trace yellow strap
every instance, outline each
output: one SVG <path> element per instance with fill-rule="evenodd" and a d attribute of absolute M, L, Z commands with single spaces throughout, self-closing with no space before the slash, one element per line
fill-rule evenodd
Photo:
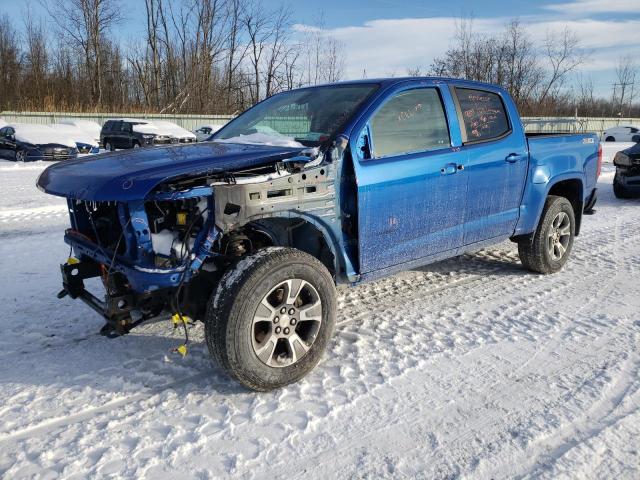
<path fill-rule="evenodd" d="M 181 315 L 177 313 L 171 317 L 171 319 L 174 325 L 179 325 L 182 323 L 186 324 L 193 323 L 191 318 L 185 315 Z"/>
<path fill-rule="evenodd" d="M 187 355 L 188 351 L 187 346 L 183 344 L 176 348 L 176 351 L 182 355 L 182 357 L 185 357 Z"/>
<path fill-rule="evenodd" d="M 68 266 L 69 265 L 78 264 L 79 262 L 79 260 L 77 258 L 73 257 L 69 257 L 67 261 Z"/>

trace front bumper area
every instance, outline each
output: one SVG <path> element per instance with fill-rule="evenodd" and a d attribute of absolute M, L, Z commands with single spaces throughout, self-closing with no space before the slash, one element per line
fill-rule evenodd
<path fill-rule="evenodd" d="M 616 170 L 615 182 L 616 182 L 627 192 L 631 195 L 636 196 L 640 196 L 640 168 L 635 168 L 633 169 L 617 167 Z"/>
<path fill-rule="evenodd" d="M 116 255 L 115 259 L 91 242 L 85 240 L 82 236 L 74 234 L 70 229 L 65 234 L 64 241 L 72 247 L 77 258 L 87 258 L 91 259 L 98 265 L 102 264 L 107 266 L 111 265 L 111 270 L 123 274 L 127 279 L 132 290 L 141 293 L 149 293 L 160 289 L 177 287 L 180 283 L 183 276 L 184 268 L 166 269 L 155 268 L 153 269 L 129 265 L 126 260 L 121 255 Z M 189 272 L 184 275 L 188 276 Z"/>
<path fill-rule="evenodd" d="M 171 291 L 160 290 L 144 294 L 139 294 L 132 291 L 120 292 L 112 294 L 107 292 L 102 301 L 85 288 L 84 280 L 99 277 L 104 277 L 105 273 L 99 264 L 91 261 L 83 261 L 76 263 L 69 263 L 61 265 L 63 289 L 58 295 L 58 299 L 68 295 L 73 299 L 80 299 L 105 319 L 107 323 L 100 333 L 110 337 L 122 335 L 128 332 L 134 327 L 143 321 L 157 315 L 162 309 L 171 295 Z"/>

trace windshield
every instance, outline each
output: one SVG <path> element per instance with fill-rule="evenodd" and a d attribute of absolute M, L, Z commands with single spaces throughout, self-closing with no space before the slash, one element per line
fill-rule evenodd
<path fill-rule="evenodd" d="M 278 94 L 253 107 L 234 120 L 214 136 L 213 140 L 234 143 L 251 143 L 294 147 L 307 146 L 311 147 L 318 146 L 330 139 L 337 131 L 353 114 L 358 107 L 379 85 L 373 84 L 352 84 L 315 87 Z"/>

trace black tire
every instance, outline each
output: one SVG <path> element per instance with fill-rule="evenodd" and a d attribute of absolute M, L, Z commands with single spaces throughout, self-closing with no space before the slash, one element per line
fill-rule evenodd
<path fill-rule="evenodd" d="M 613 187 L 614 195 L 619 199 L 628 199 L 632 197 L 630 195 L 619 180 L 619 175 L 616 171 L 613 182 Z"/>
<path fill-rule="evenodd" d="M 25 150 L 19 149 L 18 148 L 15 152 L 15 160 L 18 161 L 22 162 L 26 162 L 26 154 Z"/>
<path fill-rule="evenodd" d="M 140 148 L 140 143 L 136 141 L 134 141 L 132 145 L 132 148 Z"/>
<path fill-rule="evenodd" d="M 114 145 L 108 140 L 106 140 L 104 144 L 105 150 L 109 151 L 113 151 L 116 149 L 112 146 Z"/>
<path fill-rule="evenodd" d="M 615 142 L 615 138 L 613 136 L 609 136 L 607 137 L 606 137 L 605 141 L 608 142 Z"/>
<path fill-rule="evenodd" d="M 224 274 L 209 302 L 205 318 L 205 335 L 209 352 L 223 369 L 244 386 L 257 391 L 269 391 L 298 381 L 313 369 L 321 358 L 334 331 L 336 302 L 335 284 L 330 274 L 320 261 L 304 252 L 289 248 L 269 247 L 242 259 Z M 280 293 L 280 286 L 290 280 L 301 283 L 300 296 L 310 284 L 314 297 L 313 304 L 319 299 L 321 311 L 315 310 L 319 322 L 297 319 L 289 316 L 292 309 L 283 314 L 281 308 L 289 304 L 285 300 L 272 302 L 271 296 Z M 262 317 L 263 301 L 268 301 L 276 315 L 282 315 L 282 319 L 274 316 L 272 320 L 255 322 L 255 318 Z M 301 335 L 297 339 L 307 338 L 305 352 L 295 339 L 276 338 L 276 333 L 284 335 L 286 325 L 297 325 L 287 328 L 293 335 Z M 263 351 L 272 341 L 274 346 L 267 351 L 266 360 L 258 356 L 259 351 Z M 257 338 L 261 334 L 264 342 L 259 344 Z M 309 324 L 314 330 L 309 337 Z M 256 344 L 266 346 L 256 350 Z"/>
<path fill-rule="evenodd" d="M 532 237 L 518 243 L 519 256 L 524 267 L 531 271 L 544 274 L 550 274 L 560 271 L 569 258 L 575 235 L 575 217 L 572 205 L 566 198 L 550 195 L 547 199 L 536 231 Z M 554 245 L 558 244 L 554 241 L 555 235 L 559 235 L 558 229 L 553 223 L 559 218 L 566 218 L 561 214 L 565 214 L 568 219 L 568 239 L 564 235 L 559 237 L 559 241 L 566 239 L 566 243 L 561 243 L 563 250 L 558 259 L 554 256 L 556 251 L 560 252 Z"/>

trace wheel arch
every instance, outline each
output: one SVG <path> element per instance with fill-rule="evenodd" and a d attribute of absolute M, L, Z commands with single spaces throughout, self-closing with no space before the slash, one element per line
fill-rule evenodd
<path fill-rule="evenodd" d="M 302 213 L 296 213 L 286 217 L 282 216 L 269 217 L 250 221 L 234 232 L 228 234 L 241 233 L 247 236 L 253 243 L 257 242 L 262 245 L 269 246 L 279 246 L 295 248 L 317 258 L 328 270 L 334 279 L 340 276 L 343 269 L 343 263 L 338 242 L 330 229 L 316 218 Z"/>
<path fill-rule="evenodd" d="M 576 224 L 576 236 L 579 235 L 582 218 L 584 203 L 584 182 L 582 177 L 574 173 L 562 175 L 554 177 L 547 181 L 538 183 L 534 182 L 526 194 L 518 225 L 514 234 L 511 239 L 516 242 L 529 238 L 534 234 L 540 222 L 545 203 L 549 195 L 557 195 L 568 199 L 571 203 L 573 207 Z"/>
<path fill-rule="evenodd" d="M 575 231 L 575 235 L 578 236 L 580 232 L 584 203 L 584 187 L 581 179 L 573 178 L 556 182 L 550 187 L 547 193 L 547 197 L 553 195 L 566 198 L 572 205 L 576 222 Z"/>

